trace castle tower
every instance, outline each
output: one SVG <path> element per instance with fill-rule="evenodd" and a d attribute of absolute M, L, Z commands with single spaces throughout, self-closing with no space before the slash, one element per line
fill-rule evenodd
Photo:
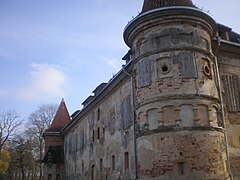
<path fill-rule="evenodd" d="M 141 13 L 126 26 L 124 33 L 124 39 L 126 43 L 131 49 L 134 67 L 133 75 L 135 84 L 135 94 L 136 116 L 137 129 L 136 140 L 138 175 L 140 179 L 229 179 L 229 175 L 227 165 L 227 155 L 224 136 L 223 120 L 221 119 L 220 102 L 217 87 L 214 59 L 211 44 L 211 40 L 215 35 L 217 30 L 216 23 L 210 15 L 200 10 L 194 6 L 191 0 L 145 0 Z"/>
<path fill-rule="evenodd" d="M 58 108 L 55 116 L 49 128 L 45 131 L 43 135 L 45 142 L 45 156 L 43 160 L 44 166 L 44 180 L 55 180 L 53 179 L 60 180 L 64 180 L 64 172 L 65 174 L 64 167 L 64 136 L 61 132 L 64 127 L 70 122 L 70 117 L 64 100 L 63 98 Z"/>

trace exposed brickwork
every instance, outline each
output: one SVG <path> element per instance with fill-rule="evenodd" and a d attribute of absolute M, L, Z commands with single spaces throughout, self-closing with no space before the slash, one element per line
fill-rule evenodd
<path fill-rule="evenodd" d="M 52 177 L 52 179 L 57 179 L 61 180 L 65 179 L 65 166 L 63 162 L 65 158 L 61 157 L 55 157 L 55 161 L 57 159 L 61 161 L 61 163 L 57 162 L 57 163 L 52 162 L 52 156 L 51 151 L 49 156 L 48 151 L 52 149 L 57 151 L 55 152 L 57 156 L 62 155 L 63 157 L 64 139 L 64 135 L 60 133 L 64 127 L 70 122 L 70 117 L 65 103 L 63 99 L 62 99 L 55 116 L 49 128 L 43 133 L 45 144 L 45 153 L 43 171 L 44 169 L 44 179 L 48 179 L 48 175 Z M 61 149 L 61 152 L 57 152 L 60 151 Z"/>
<path fill-rule="evenodd" d="M 227 176 L 226 171 L 226 166 L 223 165 L 226 160 L 226 156 L 222 139 L 223 135 L 222 133 L 212 132 L 193 132 L 181 132 L 166 133 L 159 135 L 154 135 L 147 137 L 143 136 L 138 144 L 138 148 L 141 154 L 149 154 L 148 159 L 143 159 L 139 156 L 140 166 L 140 177 L 144 177 L 153 178 L 157 177 L 164 178 L 171 178 L 173 179 L 179 176 L 177 166 L 178 162 L 184 162 L 186 166 L 185 172 L 184 176 L 189 178 L 198 177 L 203 179 L 208 177 L 208 173 L 214 174 L 215 178 Z M 150 164 L 147 164 L 149 160 Z"/>

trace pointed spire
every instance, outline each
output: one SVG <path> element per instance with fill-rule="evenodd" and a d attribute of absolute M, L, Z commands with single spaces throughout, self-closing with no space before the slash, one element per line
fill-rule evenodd
<path fill-rule="evenodd" d="M 144 0 L 144 2 L 142 10 L 141 14 L 142 13 L 143 13 L 147 11 L 163 7 L 172 6 L 186 6 L 195 7 L 192 2 L 192 0 Z"/>
<path fill-rule="evenodd" d="M 70 122 L 70 118 L 69 113 L 66 106 L 64 99 L 63 97 L 62 99 L 56 113 L 54 118 L 53 121 L 52 120 L 50 127 L 45 131 L 52 131 L 57 132 L 55 131 L 60 131 Z"/>

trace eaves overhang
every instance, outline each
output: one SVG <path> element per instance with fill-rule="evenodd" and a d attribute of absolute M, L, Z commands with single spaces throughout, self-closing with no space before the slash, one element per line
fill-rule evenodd
<path fill-rule="evenodd" d="M 79 112 L 70 123 L 63 128 L 62 133 L 64 134 L 66 133 L 76 124 L 85 116 L 86 116 L 88 112 L 92 110 L 98 103 L 106 98 L 117 86 L 117 85 L 125 80 L 130 79 L 130 77 L 123 71 L 129 72 L 131 69 L 133 64 L 131 60 L 130 62 L 123 67 L 126 70 L 121 69 L 108 83 L 97 96 L 93 96 L 95 97 L 81 110 Z"/>
<path fill-rule="evenodd" d="M 224 51 L 226 52 L 235 54 L 239 56 L 240 54 L 240 43 L 233 42 L 226 40 L 221 39 L 220 42 L 220 43 L 218 46 L 217 44 L 219 43 L 217 39 L 218 38 L 214 38 L 213 40 L 214 44 L 213 44 L 216 49 L 217 45 L 218 47 L 220 51 Z"/>

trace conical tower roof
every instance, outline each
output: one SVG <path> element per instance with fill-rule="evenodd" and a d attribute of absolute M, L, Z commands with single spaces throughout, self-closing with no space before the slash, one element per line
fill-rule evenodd
<path fill-rule="evenodd" d="M 143 13 L 147 11 L 163 7 L 174 6 L 186 6 L 195 7 L 192 2 L 192 0 L 144 0 L 144 2 L 142 10 L 141 14 L 142 13 Z"/>
<path fill-rule="evenodd" d="M 64 101 L 64 100 L 63 98 L 58 108 L 54 118 L 52 122 L 51 123 L 50 127 L 45 131 L 50 132 L 56 132 L 60 131 L 70 122 L 70 118 L 69 113 L 67 109 L 66 105 Z"/>

